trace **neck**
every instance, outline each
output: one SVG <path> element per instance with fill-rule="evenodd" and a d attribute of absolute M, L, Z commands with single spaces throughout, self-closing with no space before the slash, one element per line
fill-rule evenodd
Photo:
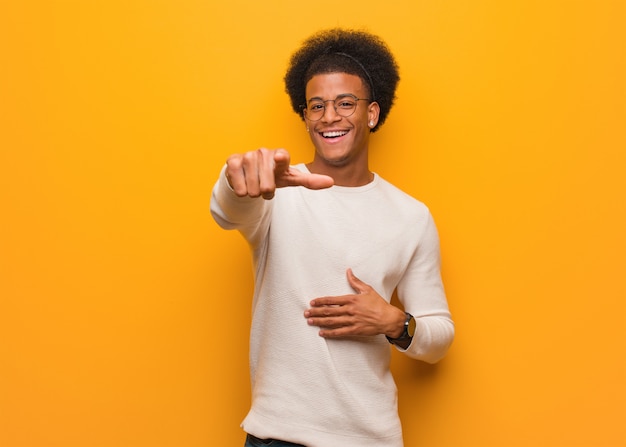
<path fill-rule="evenodd" d="M 321 162 L 315 158 L 313 161 L 307 164 L 307 167 L 311 173 L 327 175 L 334 179 L 334 184 L 338 186 L 353 187 L 363 186 L 373 181 L 374 175 L 369 169 L 367 164 L 365 164 L 361 167 L 357 167 L 351 164 L 340 166 L 336 166 Z"/>

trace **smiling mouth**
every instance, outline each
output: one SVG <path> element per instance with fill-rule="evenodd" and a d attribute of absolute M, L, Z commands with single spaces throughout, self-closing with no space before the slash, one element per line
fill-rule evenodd
<path fill-rule="evenodd" d="M 347 131 L 331 131 L 329 132 L 322 132 L 321 135 L 325 138 L 329 139 L 332 138 L 336 138 L 341 137 L 347 134 L 349 132 Z"/>

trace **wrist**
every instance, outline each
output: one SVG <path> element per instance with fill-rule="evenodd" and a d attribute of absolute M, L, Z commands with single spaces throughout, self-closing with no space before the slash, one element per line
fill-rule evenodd
<path fill-rule="evenodd" d="M 400 335 L 396 337 L 392 337 L 388 335 L 386 337 L 389 343 L 396 345 L 406 350 L 411 343 L 416 329 L 416 323 L 414 317 L 409 313 L 405 311 L 405 316 L 402 328 L 402 331 Z"/>
<path fill-rule="evenodd" d="M 406 313 L 400 309 L 394 306 L 394 311 L 392 320 L 388 327 L 388 329 L 385 333 L 386 337 L 393 339 L 400 338 L 404 331 L 406 317 Z"/>

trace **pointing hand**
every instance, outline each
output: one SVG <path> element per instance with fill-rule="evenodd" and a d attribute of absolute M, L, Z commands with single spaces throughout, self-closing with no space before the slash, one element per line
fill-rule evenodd
<path fill-rule="evenodd" d="M 272 150 L 263 148 L 258 150 L 230 156 L 227 161 L 226 176 L 230 185 L 237 196 L 243 197 L 247 196 L 255 198 L 260 196 L 267 200 L 272 199 L 276 189 L 288 186 L 302 186 L 314 190 L 327 188 L 332 186 L 334 182 L 332 178 L 324 175 L 305 173 L 291 167 L 289 153 L 283 149 Z"/>

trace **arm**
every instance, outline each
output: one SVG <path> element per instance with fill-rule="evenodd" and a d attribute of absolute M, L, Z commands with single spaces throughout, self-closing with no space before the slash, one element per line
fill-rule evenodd
<path fill-rule="evenodd" d="M 435 363 L 444 356 L 454 337 L 454 325 L 451 319 L 440 275 L 440 260 L 438 236 L 432 217 L 428 214 L 428 220 L 421 237 L 419 246 L 397 288 L 399 299 L 404 307 L 415 319 L 416 329 L 412 340 L 406 340 L 396 345 L 409 356 L 430 363 Z M 356 335 L 374 335 L 383 334 L 391 338 L 397 338 L 403 333 L 406 317 L 405 312 L 389 303 L 369 285 L 360 280 L 348 269 L 347 275 L 348 281 L 356 293 L 348 295 L 316 298 L 310 302 L 311 306 L 304 315 L 309 325 L 320 327 L 320 336 L 328 338 L 337 338 Z"/>
<path fill-rule="evenodd" d="M 280 188 L 288 186 L 303 186 L 310 189 L 323 189 L 332 186 L 334 182 L 332 178 L 324 175 L 304 173 L 292 168 L 290 164 L 290 154 L 284 149 L 271 150 L 267 149 L 260 149 L 242 154 L 235 154 L 229 157 L 226 164 L 225 175 L 234 193 L 239 197 L 249 197 L 253 198 L 262 197 L 267 200 L 271 200 L 274 196 L 276 188 Z"/>
<path fill-rule="evenodd" d="M 213 187 L 210 205 L 211 214 L 218 225 L 223 228 L 229 230 L 235 229 L 240 231 L 246 240 L 254 247 L 266 231 L 271 215 L 272 201 L 260 200 L 250 197 L 238 197 L 230 186 L 226 177 L 227 166 L 225 165 L 222 169 L 217 181 Z"/>
<path fill-rule="evenodd" d="M 290 167 L 290 154 L 284 149 L 273 150 L 263 149 L 239 154 L 235 154 L 230 156 L 222 170 L 219 178 L 213 189 L 211 203 L 211 213 L 218 224 L 225 229 L 238 229 L 254 245 L 268 221 L 269 212 L 271 208 L 270 201 L 274 196 L 276 188 L 291 186 L 302 186 L 312 189 L 320 189 L 332 186 L 333 182 L 332 178 L 326 176 L 304 173 Z M 256 200 L 261 197 L 266 200 Z"/>
<path fill-rule="evenodd" d="M 334 338 L 357 335 L 361 336 L 385 334 L 391 338 L 396 338 L 402 333 L 405 319 L 405 312 L 390 304 L 369 285 L 365 283 L 355 276 L 352 270 L 347 269 L 347 280 L 356 293 L 348 295 L 316 298 L 310 302 L 311 308 L 304 312 L 309 325 L 322 327 L 318 335 L 323 337 Z"/>
<path fill-rule="evenodd" d="M 449 310 L 440 272 L 440 254 L 439 239 L 436 227 L 431 215 L 429 213 L 427 223 L 421 236 L 419 246 L 405 274 L 397 287 L 398 297 L 407 312 L 415 316 L 416 326 L 415 335 L 410 345 L 405 352 L 409 356 L 430 363 L 436 363 L 445 355 L 453 340 L 455 332 L 455 328 Z"/>

